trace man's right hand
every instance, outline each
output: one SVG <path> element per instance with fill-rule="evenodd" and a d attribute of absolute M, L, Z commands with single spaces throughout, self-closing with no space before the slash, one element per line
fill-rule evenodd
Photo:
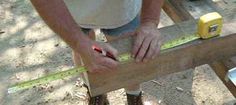
<path fill-rule="evenodd" d="M 88 38 L 86 38 L 85 41 L 81 42 L 78 42 L 76 49 L 73 49 L 80 54 L 82 59 L 85 66 L 88 70 L 90 72 L 102 72 L 110 70 L 114 70 L 118 64 L 118 61 L 113 60 L 113 59 L 103 55 L 100 53 L 92 49 L 92 45 L 93 47 L 94 45 L 100 48 L 105 51 L 109 52 L 109 53 L 113 54 L 113 56 L 117 58 L 118 53 L 117 50 L 112 47 L 108 44 L 107 43 L 97 42 L 92 40 Z"/>
<path fill-rule="evenodd" d="M 81 32 L 80 28 L 76 22 L 74 20 L 67 8 L 63 0 L 31 0 L 32 3 L 39 14 L 48 26 L 55 32 L 77 53 L 79 53 L 83 60 L 83 62 L 87 68 L 90 72 L 98 72 L 107 70 L 111 70 L 115 68 L 116 65 L 117 67 L 118 62 L 111 59 L 100 54 L 92 49 L 92 46 L 95 45 L 98 47 L 102 48 L 104 50 L 109 52 L 115 56 L 117 56 L 117 51 L 113 48 L 107 44 L 101 44 L 90 39 Z"/>

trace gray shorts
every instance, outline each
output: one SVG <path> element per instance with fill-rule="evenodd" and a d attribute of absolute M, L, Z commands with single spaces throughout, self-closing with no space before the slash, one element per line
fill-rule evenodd
<path fill-rule="evenodd" d="M 135 31 L 140 24 L 140 15 L 137 16 L 130 22 L 120 27 L 112 29 L 101 29 L 101 33 L 102 32 L 106 35 L 114 36 L 118 36 L 128 32 L 132 32 Z M 88 32 L 92 29 L 85 28 L 81 28 L 84 33 L 87 34 L 88 34 Z"/>

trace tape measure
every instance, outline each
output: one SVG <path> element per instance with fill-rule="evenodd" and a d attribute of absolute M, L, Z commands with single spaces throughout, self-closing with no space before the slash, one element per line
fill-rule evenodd
<path fill-rule="evenodd" d="M 211 12 L 213 13 L 209 13 L 205 15 L 201 16 L 198 22 L 198 35 L 203 39 L 205 39 L 220 35 L 222 28 L 223 24 L 223 20 L 221 15 L 220 14 L 216 12 Z"/>
<path fill-rule="evenodd" d="M 221 30 L 222 24 L 222 18 L 218 13 L 214 12 L 215 13 L 210 13 L 205 15 L 200 18 L 198 25 L 198 34 L 189 35 L 187 36 L 183 36 L 179 38 L 175 39 L 165 43 L 161 46 L 161 51 L 179 46 L 197 39 L 202 38 L 204 39 L 219 35 Z M 85 72 L 87 71 L 85 67 L 78 67 L 63 71 L 56 73 L 50 74 L 46 76 L 36 79 L 24 82 L 14 85 L 9 88 L 8 89 L 8 93 L 14 93 L 21 90 L 32 88 L 36 86 L 48 83 L 52 81 L 65 78 L 65 77 L 77 75 L 83 72 Z M 122 63 L 132 60 L 131 54 L 123 54 L 118 57 L 118 61 Z"/>

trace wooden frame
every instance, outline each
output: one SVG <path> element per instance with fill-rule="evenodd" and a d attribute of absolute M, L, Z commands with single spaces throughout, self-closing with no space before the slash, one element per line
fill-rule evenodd
<path fill-rule="evenodd" d="M 236 22 L 232 23 L 224 24 L 222 36 L 206 40 L 197 40 L 181 46 L 162 52 L 158 57 L 148 63 L 138 64 L 134 62 L 127 62 L 129 63 L 119 65 L 118 69 L 111 72 L 101 73 L 103 74 L 95 73 L 88 73 L 88 80 L 90 84 L 90 91 L 92 96 L 94 96 L 128 86 L 134 84 L 138 84 L 155 78 L 161 76 L 181 71 L 198 66 L 204 64 L 210 63 L 214 61 L 223 60 L 235 55 L 236 55 L 236 30 L 232 27 L 236 27 Z M 184 22 L 184 23 L 160 29 L 161 33 L 165 36 L 165 42 L 179 36 L 180 35 L 185 35 L 188 33 L 193 33 L 195 32 L 194 26 L 195 22 L 189 21 L 191 22 Z M 133 38 L 131 37 L 115 41 L 111 43 L 114 47 L 120 50 L 120 52 L 125 53 L 130 52 L 131 46 L 132 48 Z"/>
<path fill-rule="evenodd" d="M 228 70 L 233 69 L 231 68 L 236 67 L 235 61 L 234 63 L 231 59 L 226 59 L 228 60 L 221 61 L 217 61 L 210 63 L 210 65 L 215 72 L 225 85 L 233 95 L 235 98 L 236 96 L 236 90 L 235 86 L 231 80 L 226 80 L 227 76 Z"/>
<path fill-rule="evenodd" d="M 192 15 L 183 7 L 183 3 L 182 0 L 165 0 L 163 7 L 164 10 L 170 17 L 175 23 L 178 22 L 190 20 L 193 20 L 194 19 Z"/>
<path fill-rule="evenodd" d="M 218 11 L 224 14 L 225 21 L 226 22 L 223 27 L 223 31 L 221 36 L 206 40 L 197 40 L 181 46 L 162 52 L 158 57 L 153 60 L 143 64 L 138 64 L 132 61 L 125 64 L 119 65 L 117 69 L 112 72 L 109 72 L 101 74 L 95 74 L 89 73 L 87 78 L 89 85 L 91 96 L 95 96 L 101 94 L 121 88 L 151 80 L 159 76 L 167 75 L 173 73 L 186 70 L 203 64 L 211 64 L 214 70 L 216 67 L 220 67 L 219 63 L 211 63 L 214 62 L 219 62 L 227 59 L 235 55 L 236 55 L 236 20 L 232 20 L 235 12 L 230 13 L 228 9 L 225 13 L 215 6 L 217 12 Z M 168 0 L 163 8 L 171 18 L 176 24 L 172 26 L 165 27 L 160 29 L 161 32 L 164 37 L 165 42 L 176 38 L 184 35 L 188 35 L 195 34 L 196 30 L 196 21 L 198 20 L 193 20 L 193 18 L 184 8 L 181 3 L 182 0 L 177 1 L 175 0 Z M 129 52 L 133 44 L 133 37 L 126 37 L 109 43 L 120 51 L 118 52 L 125 53 Z M 230 90 L 234 91 L 235 87 L 231 89 L 230 85 L 226 85 Z M 218 76 L 221 70 L 217 68 L 216 72 Z M 189 19 L 191 21 L 185 21 Z"/>

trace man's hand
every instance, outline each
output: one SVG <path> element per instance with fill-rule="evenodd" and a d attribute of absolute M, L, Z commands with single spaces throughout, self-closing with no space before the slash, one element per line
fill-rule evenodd
<path fill-rule="evenodd" d="M 156 24 L 152 23 L 145 23 L 140 26 L 136 33 L 137 37 L 136 36 L 136 41 L 135 41 L 132 53 L 136 60 L 136 62 L 140 62 L 141 61 L 146 62 L 150 59 L 153 59 L 159 54 L 161 45 L 162 43 L 161 35 L 156 26 Z"/>
<path fill-rule="evenodd" d="M 116 52 L 118 51 L 109 45 L 110 44 L 98 42 L 92 40 L 88 38 L 87 40 L 82 43 L 78 43 L 78 49 L 75 49 L 76 52 L 77 50 L 79 54 L 80 54 L 84 64 L 85 64 L 85 66 L 89 71 L 90 72 L 103 72 L 109 70 L 114 70 L 117 65 L 118 65 L 118 61 L 113 60 L 113 59 L 103 55 L 100 53 L 92 49 L 93 44 L 94 45 L 100 48 L 105 51 L 109 52 L 115 57 L 117 57 L 118 52 Z"/>

